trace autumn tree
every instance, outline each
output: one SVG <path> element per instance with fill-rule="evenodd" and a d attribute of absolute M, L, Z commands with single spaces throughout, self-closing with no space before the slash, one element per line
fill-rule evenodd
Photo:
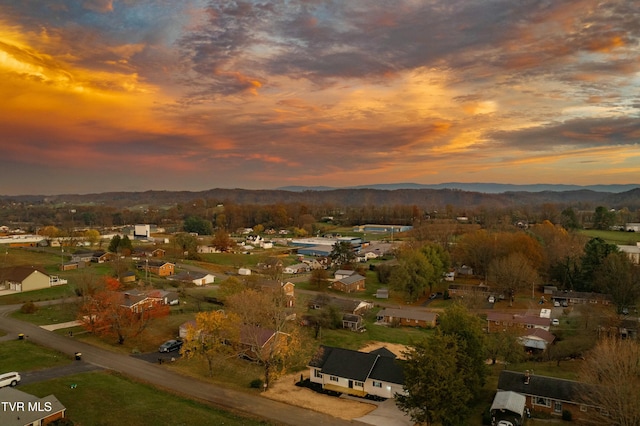
<path fill-rule="evenodd" d="M 537 272 L 531 265 L 527 257 L 520 253 L 515 252 L 507 256 L 496 259 L 491 263 L 489 271 L 489 277 L 491 282 L 495 282 L 497 285 L 510 300 L 510 306 L 513 301 L 515 294 L 527 288 L 532 288 L 539 280 Z"/>
<path fill-rule="evenodd" d="M 300 338 L 297 328 L 287 320 L 289 313 L 286 296 L 282 291 L 276 290 L 259 291 L 254 289 L 248 289 L 227 298 L 225 305 L 229 310 L 238 316 L 242 327 L 241 338 L 244 344 L 251 348 L 250 357 L 263 366 L 264 370 L 265 382 L 267 386 L 276 378 L 285 373 L 290 366 L 298 362 L 300 354 Z M 265 331 L 272 336 L 265 343 L 264 339 Z"/>
<path fill-rule="evenodd" d="M 439 283 L 448 265 L 448 254 L 440 247 L 434 244 L 428 244 L 418 248 L 406 246 L 399 251 L 397 255 L 398 263 L 391 271 L 389 279 L 390 286 L 395 290 L 404 293 L 407 301 L 415 301 L 420 295 L 425 293 L 427 289 L 431 292 L 436 284 Z"/>
<path fill-rule="evenodd" d="M 97 244 L 100 239 L 100 232 L 94 229 L 88 229 L 90 230 L 85 231 L 83 235 L 86 240 L 87 241 L 93 246 Z"/>
<path fill-rule="evenodd" d="M 196 314 L 195 324 L 188 327 L 187 332 L 181 352 L 187 359 L 194 358 L 199 358 L 204 359 L 207 363 L 209 377 L 213 377 L 216 362 L 225 358 L 238 356 L 240 349 L 240 320 L 236 314 L 219 311 L 200 312 Z"/>
<path fill-rule="evenodd" d="M 326 291 L 329 282 L 329 278 L 326 270 L 321 268 L 317 269 L 314 269 L 311 274 L 309 281 L 312 287 L 319 291 Z"/>
<path fill-rule="evenodd" d="M 485 341 L 486 355 L 488 359 L 491 359 L 492 364 L 496 364 L 497 360 L 501 359 L 507 363 L 517 363 L 522 361 L 525 357 L 523 347 L 519 341 L 517 335 L 508 331 L 504 331 L 502 332 L 491 333 L 486 336 Z"/>
<path fill-rule="evenodd" d="M 120 282 L 113 278 L 106 278 L 100 289 L 87 296 L 78 311 L 78 319 L 86 330 L 99 336 L 116 336 L 118 344 L 123 344 L 127 339 L 136 337 L 145 331 L 151 320 L 169 315 L 169 306 L 152 303 L 144 304 L 134 307 L 127 306 L 126 295 L 120 292 Z"/>
<path fill-rule="evenodd" d="M 235 242 L 230 236 L 228 232 L 223 228 L 219 228 L 215 233 L 211 241 L 212 246 L 221 252 L 226 252 L 231 250 L 235 246 Z"/>
<path fill-rule="evenodd" d="M 614 424 L 624 426 L 635 426 L 640 424 L 640 362 L 640 346 L 636 340 L 602 339 L 589 354 L 584 362 L 580 377 L 581 382 L 586 383 L 588 387 L 581 393 L 584 403 L 600 408 L 599 410 L 593 410 L 593 414 L 600 424 Z"/>
<path fill-rule="evenodd" d="M 469 412 L 469 407 L 474 395 L 467 382 L 468 369 L 464 368 L 463 364 L 465 358 L 462 354 L 466 345 L 460 346 L 461 341 L 453 334 L 444 334 L 440 330 L 425 339 L 416 343 L 410 350 L 405 353 L 404 376 L 404 389 L 406 393 L 396 395 L 396 403 L 399 408 L 410 416 L 413 422 L 429 426 L 439 424 L 450 426 L 464 424 Z"/>
<path fill-rule="evenodd" d="M 182 256 L 188 259 L 197 259 L 198 257 L 197 248 L 198 242 L 196 237 L 188 233 L 177 233 L 174 238 L 174 244 L 180 252 Z"/>

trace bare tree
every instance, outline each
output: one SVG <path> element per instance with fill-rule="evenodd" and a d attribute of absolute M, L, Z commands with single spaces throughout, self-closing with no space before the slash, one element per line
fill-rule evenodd
<path fill-rule="evenodd" d="M 587 358 L 581 372 L 581 381 L 589 385 L 588 391 L 582 392 L 585 403 L 600 408 L 594 415 L 600 417 L 601 424 L 615 424 L 623 426 L 635 426 L 640 424 L 640 346 L 637 341 L 608 338 L 600 341 Z"/>
<path fill-rule="evenodd" d="M 531 288 L 539 279 L 537 272 L 530 264 L 527 258 L 522 254 L 517 252 L 495 260 L 491 264 L 489 270 L 489 276 L 491 281 L 496 283 L 506 293 L 505 296 L 509 297 L 511 307 L 515 293 L 526 288 Z"/>

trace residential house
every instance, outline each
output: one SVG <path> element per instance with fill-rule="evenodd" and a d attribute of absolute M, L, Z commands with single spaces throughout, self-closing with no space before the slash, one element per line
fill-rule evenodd
<path fill-rule="evenodd" d="M 287 300 L 286 303 L 287 307 L 292 308 L 295 304 L 295 283 L 288 281 L 283 281 L 263 279 L 257 282 L 257 286 L 264 290 L 275 291 L 279 291 L 283 292 Z"/>
<path fill-rule="evenodd" d="M 134 247 L 132 252 L 132 256 L 138 258 L 161 258 L 165 256 L 166 252 L 165 250 L 160 248 L 154 247 Z"/>
<path fill-rule="evenodd" d="M 534 328 L 529 330 L 524 334 L 518 338 L 519 343 L 523 345 L 527 351 L 532 352 L 543 352 L 554 342 L 556 337 L 551 333 L 541 328 Z"/>
<path fill-rule="evenodd" d="M 389 297 L 389 290 L 386 288 L 378 288 L 375 295 L 376 298 L 384 299 L 388 299 Z"/>
<path fill-rule="evenodd" d="M 308 264 L 304 263 L 298 263 L 296 264 L 284 267 L 283 272 L 283 273 L 288 274 L 294 274 L 305 273 L 310 271 L 310 268 Z"/>
<path fill-rule="evenodd" d="M 211 245 L 206 246 L 204 245 L 198 245 L 197 248 L 197 253 L 202 254 L 222 253 L 221 252 L 218 248 L 217 248 Z"/>
<path fill-rule="evenodd" d="M 342 278 L 335 281 L 331 284 L 332 288 L 338 291 L 349 293 L 365 290 L 365 277 L 362 276 L 356 273 L 347 277 Z"/>
<path fill-rule="evenodd" d="M 322 345 L 308 364 L 310 371 L 310 381 L 321 385 L 323 389 L 362 397 L 369 395 L 382 398 L 392 398 L 398 393 L 403 393 L 404 376 L 401 363 L 388 351 L 375 351 L 369 353 Z"/>
<path fill-rule="evenodd" d="M 565 306 L 569 304 L 594 304 L 609 305 L 611 302 L 611 298 L 608 294 L 588 292 L 564 291 L 553 291 L 552 300 L 559 302 Z"/>
<path fill-rule="evenodd" d="M 523 424 L 525 415 L 526 405 L 526 397 L 518 393 L 510 391 L 498 391 L 495 396 L 490 409 L 491 421 L 491 425 L 496 425 L 502 420 L 506 421 L 515 426 L 519 426 Z"/>
<path fill-rule="evenodd" d="M 71 262 L 82 263 L 88 264 L 89 263 L 93 261 L 94 255 L 95 251 L 79 250 L 71 254 Z"/>
<path fill-rule="evenodd" d="M 65 406 L 52 394 L 41 398 L 11 387 L 0 388 L 0 400 L 4 404 L 0 412 L 0 424 L 4 426 L 22 426 L 47 425 L 57 420 L 65 418 L 66 410 Z"/>
<path fill-rule="evenodd" d="M 531 412 L 560 417 L 565 410 L 571 413 L 573 421 L 578 423 L 593 420 L 598 408 L 585 403 L 580 396 L 589 392 L 587 385 L 579 382 L 568 380 L 536 375 L 528 372 L 523 373 L 506 370 L 502 370 L 500 374 L 497 387 L 499 391 L 510 391 L 526 396 L 526 406 Z"/>
<path fill-rule="evenodd" d="M 166 280 L 181 282 L 186 282 L 195 284 L 197 286 L 201 286 L 209 284 L 213 284 L 215 280 L 215 276 L 211 274 L 205 272 L 189 271 L 184 271 L 177 274 L 167 276 Z"/>
<path fill-rule="evenodd" d="M 309 309 L 321 309 L 328 305 L 333 305 L 342 312 L 357 315 L 362 315 L 369 309 L 373 308 L 373 303 L 364 301 L 345 299 L 335 297 L 331 297 L 320 294 L 308 302 Z"/>
<path fill-rule="evenodd" d="M 450 284 L 448 287 L 448 293 L 451 298 L 467 298 L 472 297 L 485 299 L 491 295 L 491 288 L 485 285 L 476 285 L 454 284 Z"/>
<path fill-rule="evenodd" d="M 377 313 L 377 319 L 378 323 L 382 323 L 388 325 L 394 324 L 394 325 L 418 327 L 428 328 L 432 328 L 436 326 L 438 321 L 438 314 L 434 312 L 423 311 L 391 308 L 385 308 Z"/>
<path fill-rule="evenodd" d="M 342 317 L 342 324 L 343 328 L 353 331 L 365 331 L 364 326 L 364 321 L 362 316 L 352 314 L 344 313 Z"/>
<path fill-rule="evenodd" d="M 640 265 L 640 242 L 637 242 L 636 245 L 618 245 L 619 250 L 627 255 L 627 256 L 632 263 L 636 265 Z"/>
<path fill-rule="evenodd" d="M 52 287 L 53 285 L 66 283 L 66 281 L 62 282 L 58 282 L 58 277 L 49 275 L 43 270 L 29 266 L 14 266 L 0 269 L 0 289 L 4 289 L 19 292 L 24 292 L 42 289 Z"/>
<path fill-rule="evenodd" d="M 146 270 L 149 272 L 159 276 L 167 276 L 174 275 L 175 271 L 175 264 L 168 262 L 160 260 L 153 260 L 147 259 L 138 263 L 137 266 L 139 269 Z"/>
<path fill-rule="evenodd" d="M 91 259 L 91 262 L 96 263 L 104 263 L 113 260 L 114 254 L 107 252 L 102 251 L 93 252 Z"/>
<path fill-rule="evenodd" d="M 334 272 L 334 279 L 337 280 L 343 279 L 353 275 L 356 274 L 356 271 L 339 269 Z"/>
<path fill-rule="evenodd" d="M 131 290 L 120 292 L 121 296 L 121 306 L 125 307 L 136 313 L 139 313 L 158 306 L 167 305 L 174 305 L 179 304 L 178 294 L 175 292 L 156 289 L 150 290 Z"/>
<path fill-rule="evenodd" d="M 551 319 L 531 315 L 496 312 L 489 312 L 487 315 L 487 332 L 500 332 L 508 330 L 529 329 L 540 328 L 548 332 L 551 324 Z"/>

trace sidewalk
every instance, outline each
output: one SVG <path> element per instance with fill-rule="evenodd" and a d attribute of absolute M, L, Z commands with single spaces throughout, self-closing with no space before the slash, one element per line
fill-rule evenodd
<path fill-rule="evenodd" d="M 39 326 L 42 328 L 49 331 L 53 331 L 55 330 L 73 327 L 82 325 L 80 321 L 70 321 L 68 322 L 55 324 L 45 325 Z"/>

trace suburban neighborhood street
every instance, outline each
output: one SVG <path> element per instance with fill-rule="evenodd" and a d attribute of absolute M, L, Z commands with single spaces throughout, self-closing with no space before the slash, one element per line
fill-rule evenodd
<path fill-rule="evenodd" d="M 279 424 L 296 425 L 350 425 L 363 423 L 345 420 L 246 393 L 220 387 L 172 372 L 158 365 L 137 358 L 108 351 L 44 329 L 38 326 L 11 318 L 8 313 L 20 309 L 18 305 L 0 307 L 0 328 L 8 334 L 5 338 L 18 338 L 18 334 L 23 333 L 30 341 L 73 356 L 77 352 L 81 353 L 83 362 L 102 368 L 116 371 L 131 377 L 180 394 L 215 405 L 228 411 L 269 420 Z"/>

